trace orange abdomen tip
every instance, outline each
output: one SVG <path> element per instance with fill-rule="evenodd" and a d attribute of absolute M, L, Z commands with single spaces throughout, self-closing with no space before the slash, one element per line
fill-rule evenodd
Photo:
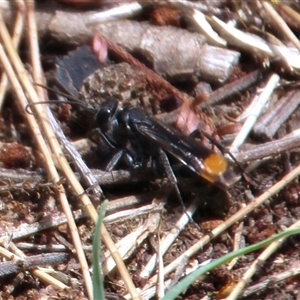
<path fill-rule="evenodd" d="M 222 174 L 226 171 L 228 164 L 224 157 L 214 153 L 212 153 L 206 158 L 205 158 L 203 162 L 205 167 L 206 171 L 212 175 L 218 176 Z"/>

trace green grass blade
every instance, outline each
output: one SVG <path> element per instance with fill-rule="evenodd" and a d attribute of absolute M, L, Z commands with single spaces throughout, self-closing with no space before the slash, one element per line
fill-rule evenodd
<path fill-rule="evenodd" d="M 101 256 L 100 249 L 101 243 L 100 234 L 102 222 L 105 215 L 106 210 L 108 202 L 109 201 L 104 201 L 100 208 L 97 223 L 95 227 L 95 230 L 93 238 L 93 295 L 95 300 L 98 299 L 105 299 L 104 284 L 104 278 L 101 271 L 100 266 L 100 254 Z"/>
<path fill-rule="evenodd" d="M 276 240 L 300 233 L 300 227 L 295 229 L 290 229 L 278 234 L 271 237 L 261 242 L 255 244 L 235 251 L 223 256 L 200 268 L 187 276 L 183 279 L 175 286 L 166 293 L 162 300 L 167 300 L 174 299 L 182 293 L 196 280 L 201 276 L 214 269 L 226 263 L 234 258 L 256 251 L 268 245 L 272 242 Z"/>

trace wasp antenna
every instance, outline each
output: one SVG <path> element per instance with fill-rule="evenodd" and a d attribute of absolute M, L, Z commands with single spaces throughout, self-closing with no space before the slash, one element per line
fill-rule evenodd
<path fill-rule="evenodd" d="M 49 104 L 52 102 L 48 101 L 38 101 L 40 102 L 28 103 L 25 108 L 26 113 L 33 115 L 34 113 L 30 110 L 28 109 L 32 106 L 39 104 Z"/>
<path fill-rule="evenodd" d="M 84 107 L 85 108 L 90 108 L 86 104 L 81 102 L 79 99 L 60 91 L 54 88 L 51 88 L 47 86 L 37 83 L 33 83 L 34 85 L 39 86 L 55 93 L 68 99 L 69 100 L 57 100 L 43 101 L 32 103 L 26 105 L 25 110 L 28 114 L 33 114 L 33 112 L 29 110 L 29 107 L 39 104 L 53 104 L 55 103 L 62 104 L 64 103 L 73 104 Z"/>
<path fill-rule="evenodd" d="M 62 100 L 50 100 L 48 101 L 41 101 L 27 104 L 25 108 L 25 110 L 28 114 L 32 114 L 33 116 L 33 112 L 29 110 L 30 107 L 35 105 L 42 104 L 56 104 L 54 103 L 60 104 L 64 104 L 64 103 L 77 105 L 80 106 L 81 106 L 87 109 L 91 109 L 91 107 L 88 107 L 85 103 L 77 102 L 79 101 Z"/>
<path fill-rule="evenodd" d="M 38 83 L 33 83 L 34 85 L 39 86 L 45 89 L 46 89 L 66 98 L 75 102 L 80 102 L 80 100 L 79 99 L 68 94 L 58 90 L 59 89 L 49 87 Z"/>

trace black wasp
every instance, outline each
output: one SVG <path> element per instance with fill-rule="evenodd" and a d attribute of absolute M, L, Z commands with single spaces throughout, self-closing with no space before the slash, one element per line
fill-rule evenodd
<path fill-rule="evenodd" d="M 226 189 L 236 182 L 237 177 L 231 166 L 223 156 L 214 152 L 194 139 L 184 135 L 175 129 L 164 124 L 154 117 L 149 115 L 145 110 L 139 108 L 131 107 L 119 108 L 119 102 L 115 99 L 109 99 L 102 102 L 94 116 L 94 121 L 98 133 L 103 141 L 115 154 L 108 169 L 112 169 L 115 165 L 122 157 L 126 162 L 132 166 L 137 167 L 143 166 L 150 156 L 155 160 L 160 149 L 170 154 L 176 158 L 190 169 L 210 182 L 223 189 Z"/>

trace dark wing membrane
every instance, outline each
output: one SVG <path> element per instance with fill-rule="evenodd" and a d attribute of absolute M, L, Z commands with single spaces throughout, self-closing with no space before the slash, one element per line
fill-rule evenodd
<path fill-rule="evenodd" d="M 151 117 L 151 122 L 143 122 L 136 124 L 136 128 L 138 132 L 146 138 L 150 139 L 167 152 L 174 156 L 184 164 L 195 172 L 200 173 L 204 170 L 203 160 L 209 156 L 213 152 L 206 147 L 198 143 L 194 140 L 182 134 L 176 130 L 165 125 L 161 123 L 157 120 Z"/>

